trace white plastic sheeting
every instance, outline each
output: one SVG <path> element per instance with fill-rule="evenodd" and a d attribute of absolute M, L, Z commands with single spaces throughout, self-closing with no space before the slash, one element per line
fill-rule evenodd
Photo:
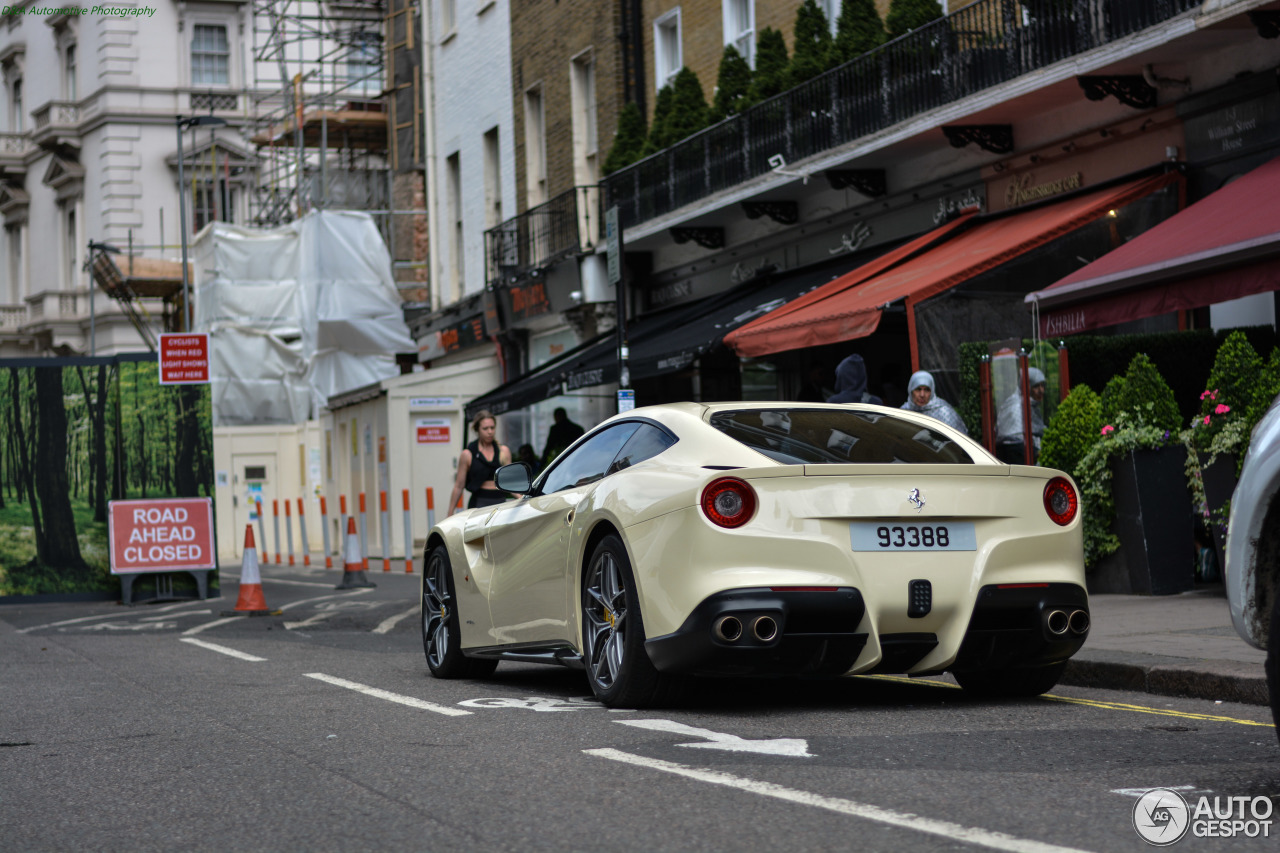
<path fill-rule="evenodd" d="M 331 396 L 398 375 L 394 353 L 417 351 L 404 322 L 399 296 L 392 277 L 390 256 L 369 214 L 350 211 L 313 211 L 294 223 L 270 230 L 250 229 L 212 222 L 194 238 L 195 330 L 210 333 L 214 425 L 305 422 Z"/>

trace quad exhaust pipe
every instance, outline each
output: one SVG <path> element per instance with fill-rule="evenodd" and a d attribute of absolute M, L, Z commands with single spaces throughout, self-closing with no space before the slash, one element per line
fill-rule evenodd
<path fill-rule="evenodd" d="M 716 637 L 722 641 L 731 642 L 735 642 L 741 638 L 743 633 L 743 625 L 740 619 L 731 615 L 721 617 L 715 621 L 713 630 Z"/>
<path fill-rule="evenodd" d="M 1072 633 L 1078 635 L 1083 635 L 1087 633 L 1091 624 L 1090 615 L 1085 611 L 1081 609 L 1071 612 L 1069 619 L 1069 627 Z"/>
<path fill-rule="evenodd" d="M 762 642 L 768 642 L 773 640 L 778 634 L 778 626 L 775 620 L 768 616 L 759 616 L 754 621 L 752 627 L 752 632 L 756 639 Z"/>

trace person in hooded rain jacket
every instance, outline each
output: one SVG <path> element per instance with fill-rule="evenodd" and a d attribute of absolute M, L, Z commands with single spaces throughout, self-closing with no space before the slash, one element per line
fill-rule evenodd
<path fill-rule="evenodd" d="M 942 398 L 935 396 L 935 381 L 928 371 L 917 371 L 911 375 L 908 385 L 909 399 L 900 408 L 906 410 L 925 414 L 968 435 L 966 425 L 957 411 Z"/>
<path fill-rule="evenodd" d="M 996 425 L 996 455 L 1000 460 L 1010 464 L 1025 464 L 1025 456 L 1022 411 L 1022 401 L 1020 389 L 1015 388 L 1014 392 L 1004 399 L 997 410 Z M 1046 389 L 1046 377 L 1042 371 L 1034 367 L 1028 367 L 1028 382 L 1030 393 L 1030 411 L 1033 448 L 1032 457 L 1033 464 L 1038 457 L 1045 426 L 1043 414 L 1043 401 Z"/>
<path fill-rule="evenodd" d="M 836 368 L 836 386 L 835 393 L 827 399 L 826 403 L 870 403 L 878 405 L 884 403 L 880 397 L 870 394 L 867 390 L 867 372 L 864 360 L 860 355 L 854 354 L 845 358 Z"/>

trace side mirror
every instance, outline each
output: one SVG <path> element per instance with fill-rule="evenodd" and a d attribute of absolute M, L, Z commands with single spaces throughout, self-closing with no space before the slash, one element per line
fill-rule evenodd
<path fill-rule="evenodd" d="M 518 494 L 527 494 L 531 489 L 531 472 L 529 466 L 522 462 L 518 462 L 499 467 L 495 474 L 495 483 L 500 490 Z"/>

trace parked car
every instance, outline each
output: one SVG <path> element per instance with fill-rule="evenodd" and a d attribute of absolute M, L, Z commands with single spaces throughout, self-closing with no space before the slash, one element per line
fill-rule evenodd
<path fill-rule="evenodd" d="M 688 676 L 841 675 L 863 673 L 953 674 L 964 689 L 987 695 L 1036 695 L 1051 688 L 1090 630 L 1077 488 L 1067 475 L 1051 469 L 1004 465 L 966 436 L 926 416 L 880 406 L 745 402 L 651 406 L 615 416 L 580 438 L 534 481 L 519 462 L 497 470 L 498 487 L 521 496 L 498 506 L 457 513 L 429 531 L 421 589 L 423 640 L 429 671 L 442 678 L 489 675 L 500 660 L 548 662 L 584 668 L 595 695 L 608 706 L 640 707 L 669 701 Z"/>
<path fill-rule="evenodd" d="M 1244 641 L 1268 652 L 1265 665 L 1271 709 L 1280 738 L 1280 397 L 1254 428 L 1239 480 L 1231 500 L 1225 560 L 1225 581 L 1232 622 Z"/>

